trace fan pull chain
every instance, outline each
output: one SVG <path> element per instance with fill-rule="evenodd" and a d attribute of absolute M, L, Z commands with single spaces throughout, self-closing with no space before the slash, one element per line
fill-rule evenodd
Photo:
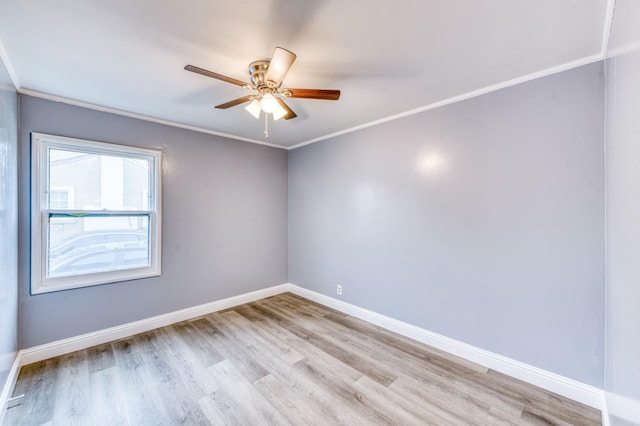
<path fill-rule="evenodd" d="M 265 129 L 264 131 L 265 139 L 267 139 L 269 138 L 268 123 L 268 113 L 265 112 L 264 114 L 265 118 Z"/>

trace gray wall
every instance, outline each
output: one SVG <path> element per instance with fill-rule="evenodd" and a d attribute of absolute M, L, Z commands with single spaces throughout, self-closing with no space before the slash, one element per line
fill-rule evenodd
<path fill-rule="evenodd" d="M 20 346 L 24 348 L 129 322 L 287 282 L 287 151 L 246 143 L 21 95 L 19 148 L 20 152 L 20 229 L 19 281 L 20 285 Z M 29 292 L 29 160 L 30 132 L 41 132 L 57 135 L 159 149 L 163 150 L 163 186 L 162 277 L 152 278 L 31 296 Z"/>
<path fill-rule="evenodd" d="M 343 300 L 462 341 L 601 388 L 603 381 L 603 190 L 603 86 L 601 62 L 293 150 L 289 154 L 289 282 L 335 297 L 337 284 L 344 287 Z"/>
<path fill-rule="evenodd" d="M 17 232 L 18 227 L 17 210 L 17 191 L 18 187 L 17 174 L 17 130 L 18 118 L 17 93 L 2 61 L 0 59 L 0 393 L 5 383 L 8 373 L 15 358 L 18 342 L 18 315 L 17 258 L 18 245 Z"/>
<path fill-rule="evenodd" d="M 606 301 L 606 354 L 605 387 L 611 415 L 625 418 L 635 424 L 640 424 L 640 219 L 640 25 L 640 3 L 636 0 L 617 0 L 609 48 L 611 54 L 617 55 L 607 60 L 606 79 L 607 92 L 606 179 L 607 184 L 606 215 L 607 219 L 606 230 L 606 271 L 607 296 Z M 612 424 L 630 424 L 619 419 L 612 419 Z M 621 405 L 615 401 L 623 401 Z"/>

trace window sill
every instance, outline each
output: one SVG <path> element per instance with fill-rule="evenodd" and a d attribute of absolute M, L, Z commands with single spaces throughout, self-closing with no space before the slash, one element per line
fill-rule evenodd
<path fill-rule="evenodd" d="M 68 290 L 116 283 L 160 276 L 162 272 L 150 270 L 152 268 L 143 268 L 138 270 L 124 270 L 105 273 L 90 274 L 52 278 L 48 279 L 46 284 L 37 284 L 32 285 L 31 295 L 36 295 Z"/>

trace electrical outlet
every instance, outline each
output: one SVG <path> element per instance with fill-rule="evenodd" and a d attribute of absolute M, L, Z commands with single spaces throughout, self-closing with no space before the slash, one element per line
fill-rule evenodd
<path fill-rule="evenodd" d="M 342 295 L 342 287 L 341 285 L 337 285 L 337 293 L 338 295 Z"/>

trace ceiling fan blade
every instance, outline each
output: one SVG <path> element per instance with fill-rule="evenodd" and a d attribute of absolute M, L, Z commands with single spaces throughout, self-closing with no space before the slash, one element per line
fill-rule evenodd
<path fill-rule="evenodd" d="M 215 106 L 215 108 L 220 109 L 225 109 L 244 103 L 249 101 L 255 99 L 255 95 L 248 95 L 243 97 L 235 99 L 231 101 Z"/>
<path fill-rule="evenodd" d="M 297 117 L 297 115 L 286 103 L 282 98 L 278 97 L 276 97 L 276 99 L 282 108 L 286 110 L 287 114 L 283 117 L 286 121 L 287 120 Z"/>
<path fill-rule="evenodd" d="M 270 60 L 265 79 L 274 83 L 279 86 L 295 60 L 296 56 L 294 53 L 280 47 L 276 47 Z"/>
<path fill-rule="evenodd" d="M 306 98 L 310 99 L 333 100 L 338 100 L 340 97 L 340 90 L 313 89 L 286 89 L 282 91 L 284 95 L 293 98 Z"/>
<path fill-rule="evenodd" d="M 240 86 L 249 86 L 248 83 L 229 77 L 210 71 L 191 65 L 186 65 L 184 68 L 185 70 L 199 74 L 226 82 Z"/>

